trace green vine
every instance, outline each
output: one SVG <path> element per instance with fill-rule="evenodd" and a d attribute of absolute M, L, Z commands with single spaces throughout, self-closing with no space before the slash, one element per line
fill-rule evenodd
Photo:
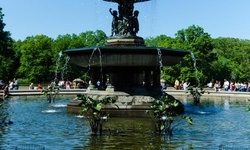
<path fill-rule="evenodd" d="M 165 134 L 169 136 L 171 136 L 173 133 L 173 129 L 178 125 L 173 125 L 174 120 L 175 122 L 175 117 L 177 116 L 184 111 L 184 108 L 182 103 L 175 99 L 170 99 L 167 94 L 166 96 L 163 97 L 159 99 L 155 99 L 155 100 L 151 102 L 150 111 L 146 111 L 146 113 L 148 113 L 154 121 L 155 123 L 156 131 L 160 134 Z M 193 124 L 192 119 L 191 117 L 187 116 L 182 116 L 182 118 L 187 120 L 188 123 L 192 125 Z M 152 115 L 153 113 L 153 117 Z"/>
<path fill-rule="evenodd" d="M 47 97 L 47 101 L 49 102 L 53 102 L 58 94 L 59 94 L 60 90 L 58 86 L 53 85 L 51 86 L 47 87 L 49 88 L 43 89 L 40 91 L 44 94 L 43 95 Z"/>
<path fill-rule="evenodd" d="M 102 127 L 104 122 L 107 121 L 109 115 L 103 110 L 103 106 L 108 104 L 112 104 L 116 102 L 116 100 L 110 97 L 105 97 L 105 98 L 101 100 L 97 100 L 93 99 L 90 97 L 86 95 L 77 95 L 77 99 L 80 100 L 82 100 L 82 104 L 84 105 L 84 110 L 83 108 L 82 112 L 87 114 L 88 116 L 88 121 L 90 125 L 91 129 L 93 135 L 97 135 L 99 132 L 99 135 L 102 135 Z M 118 107 L 117 104 L 116 106 Z"/>

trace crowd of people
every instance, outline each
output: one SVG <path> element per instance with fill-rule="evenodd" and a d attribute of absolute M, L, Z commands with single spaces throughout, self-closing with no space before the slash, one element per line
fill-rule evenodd
<path fill-rule="evenodd" d="M 190 82 L 188 81 L 183 81 L 181 82 L 177 79 L 176 79 L 174 84 L 174 88 L 177 90 L 187 90 L 187 89 L 190 84 Z"/>
<path fill-rule="evenodd" d="M 216 91 L 222 91 L 220 90 L 229 91 L 235 91 L 246 92 L 250 92 L 250 81 L 249 83 L 245 82 L 241 82 L 229 81 L 226 79 L 225 78 L 223 83 L 220 82 L 222 81 L 216 80 L 215 83 L 211 82 L 207 83 L 207 87 L 215 90 Z M 174 89 L 179 90 L 187 90 L 187 89 L 190 84 L 191 83 L 187 81 L 183 81 L 181 82 L 177 79 L 176 78 L 174 85 Z"/>
<path fill-rule="evenodd" d="M 81 88 L 87 88 L 88 84 L 87 82 L 83 80 L 79 81 L 72 81 L 72 82 L 68 80 L 64 81 L 58 81 L 54 80 L 49 83 L 47 87 L 41 85 L 43 84 L 39 83 L 36 85 L 32 82 L 29 84 L 28 89 L 31 90 L 39 90 L 50 87 L 50 86 L 55 85 L 59 87 L 61 89 Z M 3 90 L 5 96 L 11 90 L 18 90 L 19 88 L 19 83 L 16 77 L 12 80 L 7 81 L 9 82 L 3 82 L 3 80 L 0 80 L 0 90 Z M 98 87 L 100 85 L 100 81 L 98 81 L 97 83 Z"/>
<path fill-rule="evenodd" d="M 9 90 L 18 90 L 19 88 L 19 84 L 17 78 L 12 79 L 14 80 L 9 80 L 9 82 L 8 83 L 4 83 L 1 79 L 0 84 L 0 89 L 3 90 L 3 96 L 4 98 L 8 96 Z"/>
<path fill-rule="evenodd" d="M 221 82 L 217 80 L 214 84 L 214 86 L 212 82 L 211 82 L 206 85 L 210 88 L 214 88 L 215 91 L 220 91 L 224 89 L 224 91 L 235 91 L 246 92 L 250 91 L 249 88 L 250 90 L 250 81 L 249 83 L 245 82 L 241 82 L 229 81 L 226 79 L 225 78 L 223 84 L 221 84 Z"/>

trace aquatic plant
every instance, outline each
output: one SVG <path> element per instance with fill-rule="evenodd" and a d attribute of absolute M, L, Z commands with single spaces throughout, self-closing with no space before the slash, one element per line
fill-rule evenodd
<path fill-rule="evenodd" d="M 246 99 L 247 103 L 247 107 L 248 105 L 247 110 L 248 111 L 250 111 L 250 99 Z"/>
<path fill-rule="evenodd" d="M 170 97 L 169 95 L 165 95 L 159 99 L 155 99 L 155 100 L 151 102 L 150 111 L 149 110 L 145 112 L 148 113 L 150 115 L 154 122 L 156 127 L 156 131 L 160 134 L 162 134 L 170 136 L 172 135 L 173 130 L 178 124 L 173 125 L 175 118 L 176 117 L 184 112 L 184 108 L 183 104 L 179 101 Z M 188 123 L 192 125 L 193 124 L 192 119 L 191 117 L 187 116 L 182 116 L 183 119 L 186 119 Z M 153 115 L 153 116 L 151 115 L 152 113 Z"/>
<path fill-rule="evenodd" d="M 77 95 L 77 99 L 80 100 L 82 100 L 82 104 L 84 105 L 84 110 L 83 108 L 82 112 L 87 114 L 88 115 L 88 119 L 91 129 L 93 135 L 97 135 L 99 132 L 99 135 L 102 135 L 102 130 L 103 124 L 108 118 L 108 114 L 104 111 L 103 106 L 109 104 L 115 103 L 116 101 L 116 100 L 110 97 L 105 97 L 105 98 L 101 100 L 97 100 L 93 99 L 90 97 L 86 95 Z M 117 104 L 116 106 L 118 107 Z"/>
<path fill-rule="evenodd" d="M 192 95 L 194 102 L 194 104 L 199 104 L 200 103 L 200 99 L 203 93 L 204 95 L 205 91 L 205 89 L 204 91 L 202 87 L 199 88 L 197 87 L 190 86 L 189 88 L 188 86 L 189 95 L 187 96 Z"/>
<path fill-rule="evenodd" d="M 50 102 L 54 101 L 57 95 L 59 94 L 60 90 L 58 86 L 53 85 L 51 86 L 50 86 L 47 88 L 41 90 L 41 91 L 43 94 L 44 95 L 47 97 L 47 101 Z"/>

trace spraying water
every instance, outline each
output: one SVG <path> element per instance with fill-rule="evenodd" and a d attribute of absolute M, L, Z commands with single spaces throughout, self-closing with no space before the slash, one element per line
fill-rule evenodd
<path fill-rule="evenodd" d="M 193 52 L 191 52 L 191 56 L 193 60 L 194 64 L 195 72 L 196 78 L 198 85 L 199 88 L 200 86 L 200 81 L 198 77 L 198 70 L 196 66 L 196 60 L 195 56 Z"/>
<path fill-rule="evenodd" d="M 162 70 L 163 66 L 162 61 L 162 54 L 160 49 L 158 48 L 157 47 L 158 56 L 159 68 L 161 72 L 160 73 L 160 78 L 162 75 Z M 164 89 L 166 89 L 166 87 L 165 83 L 161 83 L 162 88 L 161 89 L 162 93 L 162 97 L 166 96 L 165 95 Z"/>
<path fill-rule="evenodd" d="M 99 53 L 99 64 L 100 66 L 101 80 L 103 84 L 103 73 L 102 69 L 103 71 L 102 65 L 102 61 L 101 50 L 99 48 L 95 48 L 92 53 L 89 60 L 89 71 L 91 68 L 91 64 L 94 63 L 94 60 L 92 60 L 94 55 L 96 51 Z"/>
<path fill-rule="evenodd" d="M 59 65 L 62 54 L 62 52 L 61 50 L 58 54 L 58 57 L 56 63 L 55 77 L 55 81 L 56 80 L 58 79 L 57 75 L 59 66 L 60 64 Z"/>
<path fill-rule="evenodd" d="M 67 69 L 68 63 L 70 59 L 70 58 L 68 55 L 65 59 L 65 61 L 64 65 L 62 69 L 61 76 L 61 80 L 64 81 L 64 76 L 65 72 Z"/>
<path fill-rule="evenodd" d="M 158 47 L 157 50 L 158 54 L 158 58 L 160 69 L 161 71 L 163 66 L 162 61 L 162 54 L 160 49 Z"/>

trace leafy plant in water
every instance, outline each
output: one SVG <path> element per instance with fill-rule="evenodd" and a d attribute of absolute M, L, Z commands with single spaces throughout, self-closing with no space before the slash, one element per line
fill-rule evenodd
<path fill-rule="evenodd" d="M 192 95 L 194 102 L 194 104 L 199 104 L 200 103 L 200 99 L 203 93 L 204 95 L 205 91 L 205 89 L 204 91 L 202 87 L 199 88 L 197 87 L 190 86 L 189 88 L 188 86 L 189 95 Z"/>
<path fill-rule="evenodd" d="M 43 94 L 44 95 L 47 97 L 47 101 L 50 102 L 54 101 L 57 95 L 59 94 L 60 90 L 58 86 L 53 85 L 51 86 L 47 87 L 49 88 L 43 89 L 41 91 Z"/>
<path fill-rule="evenodd" d="M 155 100 L 151 102 L 150 110 L 153 112 L 151 113 L 150 112 L 150 111 L 146 111 L 146 113 L 150 114 L 151 118 L 154 120 L 156 128 L 159 134 L 165 134 L 169 136 L 171 136 L 174 128 L 179 124 L 172 125 L 176 117 L 181 113 L 183 113 L 184 109 L 183 104 L 177 100 L 175 99 L 171 99 L 166 95 L 159 99 L 155 99 Z M 192 119 L 191 117 L 187 116 L 182 116 L 183 119 L 186 119 L 188 123 L 192 125 L 193 124 Z M 153 113 L 153 117 L 151 114 Z"/>
<path fill-rule="evenodd" d="M 248 105 L 247 111 L 250 111 L 250 107 L 249 102 L 250 104 L 250 99 L 247 99 L 247 104 L 248 102 L 247 106 Z"/>
<path fill-rule="evenodd" d="M 108 114 L 103 110 L 103 105 L 111 104 L 116 102 L 116 100 L 110 97 L 105 97 L 105 98 L 101 100 L 97 100 L 93 99 L 90 97 L 86 95 L 77 95 L 77 99 L 80 100 L 82 100 L 82 104 L 84 105 L 84 109 L 81 111 L 88 114 L 89 115 L 88 120 L 91 128 L 92 134 L 97 135 L 99 131 L 100 136 L 101 134 L 102 136 L 102 127 L 104 122 L 107 121 Z M 116 106 L 118 107 L 117 104 Z"/>

